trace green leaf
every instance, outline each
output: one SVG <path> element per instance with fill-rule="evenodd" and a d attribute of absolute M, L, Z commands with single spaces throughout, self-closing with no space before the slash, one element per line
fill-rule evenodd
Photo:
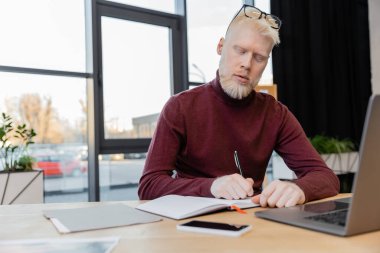
<path fill-rule="evenodd" d="M 312 145 L 317 151 L 320 155 L 321 154 L 342 153 L 354 151 L 355 149 L 355 144 L 351 141 L 348 139 L 339 140 L 339 139 L 333 137 L 329 137 L 324 135 L 317 135 L 312 138 L 309 138 L 310 141 Z"/>
<path fill-rule="evenodd" d="M 5 113 L 1 113 L 2 119 L 0 119 L 0 145 L 1 153 L 4 157 L 4 169 L 9 171 L 10 170 L 26 170 L 31 169 L 34 161 L 34 158 L 22 153 L 26 152 L 29 145 L 34 143 L 33 138 L 37 135 L 33 128 L 27 128 L 27 125 L 25 123 L 18 125 L 15 124 L 15 127 L 13 127 L 14 123 L 11 116 L 10 116 Z M 11 144 L 13 143 L 20 143 L 17 145 Z"/>

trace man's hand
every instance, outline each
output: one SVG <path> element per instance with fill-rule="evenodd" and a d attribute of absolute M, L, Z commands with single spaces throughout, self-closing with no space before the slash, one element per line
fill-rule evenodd
<path fill-rule="evenodd" d="M 254 203 L 259 204 L 263 207 L 287 207 L 294 206 L 298 204 L 303 204 L 305 201 L 305 195 L 301 188 L 294 183 L 285 181 L 275 180 L 268 185 L 262 192 L 262 193 L 253 197 L 252 200 Z"/>
<path fill-rule="evenodd" d="M 242 199 L 253 195 L 253 184 L 254 182 L 252 178 L 245 178 L 238 174 L 231 174 L 233 175 L 228 175 L 217 178 L 212 184 L 210 189 L 212 194 L 217 198 L 223 198 L 231 200 L 232 199 Z"/>

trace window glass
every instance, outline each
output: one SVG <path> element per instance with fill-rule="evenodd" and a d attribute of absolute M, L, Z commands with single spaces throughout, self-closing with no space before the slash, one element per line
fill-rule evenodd
<path fill-rule="evenodd" d="M 242 7 L 242 0 L 209 0 L 205 1 L 201 0 L 187 0 L 187 18 L 188 32 L 189 78 L 190 82 L 198 82 L 202 83 L 207 82 L 215 78 L 217 67 L 218 69 L 219 57 L 216 51 L 219 39 L 224 36 L 229 23 L 238 10 Z"/>
<path fill-rule="evenodd" d="M 130 153 L 126 154 L 99 155 L 101 195 L 101 201 L 132 200 L 139 200 L 137 192 L 139 180 L 142 174 L 143 168 L 145 163 L 146 153 Z"/>
<path fill-rule="evenodd" d="M 62 1 L 52 0 L 12 0 L 10 1 L 0 1 L 0 32 L 1 36 L 0 43 L 0 65 L 67 71 L 81 72 L 85 72 L 85 43 L 84 0 L 66 0 Z"/>
<path fill-rule="evenodd" d="M 205 1 L 197 0 L 187 0 L 187 7 L 188 41 L 188 50 L 189 82 L 204 83 L 214 79 L 218 68 L 220 56 L 216 52 L 217 45 L 220 38 L 225 36 L 226 29 L 231 20 L 243 4 L 241 0 L 209 0 Z M 262 77 L 259 84 L 273 84 L 272 67 L 272 58 L 269 58 L 267 66 L 263 73 Z M 255 6 L 265 12 L 270 12 L 270 0 L 255 0 Z"/>
<path fill-rule="evenodd" d="M 171 13 L 175 14 L 175 0 L 158 0 L 160 1 L 154 0 L 114 0 L 111 2 L 116 2 L 125 4 L 132 5 L 139 7 L 156 10 L 158 11 Z"/>
<path fill-rule="evenodd" d="M 273 80 L 272 63 L 272 54 L 271 54 L 266 67 L 259 82 L 259 84 L 273 84 Z M 267 13 L 270 13 L 270 0 L 255 0 L 254 2 L 256 7 L 257 7 L 261 10 Z"/>
<path fill-rule="evenodd" d="M 154 132 L 160 111 L 165 103 L 169 98 L 171 93 L 169 38 L 169 28 L 123 20 L 106 17 L 102 17 L 102 38 L 104 107 L 105 129 L 105 138 L 109 139 L 120 138 L 151 138 Z"/>
<path fill-rule="evenodd" d="M 88 201 L 87 186 L 87 122 L 86 91 L 86 80 L 82 78 L 59 77 L 38 75 L 7 73 L 0 72 L 0 89 L 8 92 L 0 92 L 0 111 L 9 114 L 16 122 L 25 123 L 36 131 L 37 135 L 34 139 L 35 143 L 30 145 L 29 152 L 36 160 L 35 167 L 42 169 L 44 173 L 45 202 L 63 202 Z"/>

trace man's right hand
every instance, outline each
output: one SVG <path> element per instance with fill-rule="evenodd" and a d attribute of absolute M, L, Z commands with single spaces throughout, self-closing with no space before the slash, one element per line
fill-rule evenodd
<path fill-rule="evenodd" d="M 214 197 L 219 198 L 223 198 L 231 200 L 232 199 L 242 199 L 253 196 L 253 184 L 254 182 L 252 178 L 245 178 L 238 174 L 231 174 L 233 175 L 228 175 L 217 178 L 212 184 L 210 190 Z"/>

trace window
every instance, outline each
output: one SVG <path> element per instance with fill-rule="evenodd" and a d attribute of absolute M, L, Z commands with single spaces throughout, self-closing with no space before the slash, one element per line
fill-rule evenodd
<path fill-rule="evenodd" d="M 272 59 L 271 54 L 267 64 L 267 65 L 263 73 L 260 82 L 259 80 L 259 84 L 273 84 L 273 78 L 272 63 Z M 270 1 L 268 0 L 255 0 L 254 2 L 256 7 L 257 7 L 261 10 L 267 13 L 271 13 L 270 6 Z"/>
<path fill-rule="evenodd" d="M 187 15 L 188 37 L 188 51 L 189 81 L 201 83 L 207 82 L 215 78 L 216 72 L 219 62 L 219 56 L 216 51 L 218 42 L 221 37 L 224 37 L 228 25 L 236 12 L 242 7 L 242 0 L 210 0 L 206 1 L 194 0 L 187 0 Z"/>
<path fill-rule="evenodd" d="M 87 135 L 86 80 L 82 78 L 37 75 L 0 72 L 0 86 L 8 92 L 0 92 L 0 112 L 5 112 L 10 115 L 16 120 L 26 123 L 36 131 L 37 135 L 34 139 L 36 143 L 30 146 L 31 155 L 36 158 L 36 166 L 44 171 L 45 202 L 87 201 Z"/>
<path fill-rule="evenodd" d="M 90 194 L 90 200 L 100 200 L 97 190 L 102 189 L 101 198 L 109 200 L 137 198 L 136 186 L 141 174 L 147 149 L 156 126 L 159 113 L 170 96 L 187 88 L 189 78 L 191 86 L 213 79 L 218 66 L 219 57 L 216 52 L 217 41 L 223 36 L 230 20 L 242 4 L 242 0 L 125 0 L 107 1 L 73 0 L 58 1 L 48 0 L 5 0 L 0 2 L 0 87 L 4 92 L 0 92 L 0 111 L 9 113 L 16 118 L 26 120 L 26 113 L 38 134 L 38 139 L 32 150 L 38 161 L 38 166 L 45 171 L 45 202 L 87 201 L 89 189 L 93 189 Z M 185 26 L 181 23 L 182 16 L 175 15 L 176 7 L 184 8 L 183 2 L 187 5 L 189 75 L 185 76 L 183 66 L 186 44 L 183 39 Z M 92 29 L 98 37 L 94 39 L 96 50 L 102 55 L 86 55 L 86 32 L 86 28 Z M 86 73 L 86 57 L 93 60 L 95 73 Z M 94 130 L 91 137 L 93 146 L 87 146 L 87 123 Z M 84 17 L 88 7 L 97 8 L 97 17 Z M 91 101 L 100 94 L 100 101 L 94 101 L 93 107 L 87 108 L 87 100 Z M 88 150 L 91 157 L 99 155 L 99 165 L 93 159 L 88 163 Z M 123 188 L 131 194 L 126 197 L 117 190 Z M 91 92 L 87 91 L 87 82 L 95 85 Z M 94 164 L 94 168 L 88 168 L 88 164 Z M 265 0 L 256 0 L 257 5 Z M 88 181 L 95 185 L 88 186 Z M 99 171 L 99 182 L 96 175 Z M 95 117 L 88 120 L 89 115 Z"/>
<path fill-rule="evenodd" d="M 100 155 L 99 160 L 100 174 L 101 196 L 101 201 L 118 200 L 138 200 L 137 190 L 139 181 L 142 174 L 144 164 L 145 164 L 146 153 L 131 153 L 127 154 Z"/>
<path fill-rule="evenodd" d="M 1 36 L 0 43 L 0 65 L 7 66 L 22 67 L 55 70 L 85 72 L 85 44 L 84 1 L 76 0 L 55 1 L 47 0 L 11 0 L 11 1 L 0 1 L 0 32 Z"/>
<path fill-rule="evenodd" d="M 220 56 L 215 52 L 220 38 L 225 36 L 226 29 L 231 20 L 244 2 L 240 0 L 210 0 L 206 1 L 192 0 L 187 0 L 187 14 L 188 36 L 188 57 L 189 79 L 190 83 L 197 83 L 201 84 L 210 81 L 215 78 L 217 68 L 218 70 Z M 270 57 L 259 84 L 273 84 L 272 67 L 272 61 Z M 257 7 L 263 11 L 270 13 L 270 0 L 255 0 L 254 2 Z"/>
<path fill-rule="evenodd" d="M 145 155 L 156 127 L 159 115 L 164 105 L 173 92 L 182 91 L 185 87 L 182 64 L 183 53 L 181 49 L 180 16 L 137 9 L 134 7 L 107 2 L 98 5 L 100 20 L 98 30 L 101 43 L 101 55 L 99 64 L 101 88 L 99 90 L 102 97 L 102 103 L 95 104 L 95 120 L 102 124 L 100 128 L 99 159 L 99 198 L 109 200 L 137 198 L 137 184 L 140 178 L 145 160 Z M 120 191 L 127 191 L 121 195 Z"/>
<path fill-rule="evenodd" d="M 85 35 L 85 9 L 84 0 L 53 1 L 49 0 L 14 0 L 0 2 L 0 32 L 2 36 L 0 43 L 0 87 L 4 92 L 0 92 L 0 112 L 4 112 L 12 116 L 16 120 L 24 122 L 33 128 L 37 133 L 34 144 L 29 147 L 31 155 L 35 157 L 37 167 L 43 170 L 45 177 L 44 182 L 45 202 L 59 202 L 88 201 L 87 124 L 87 113 L 86 78 L 91 74 L 86 74 Z"/>
<path fill-rule="evenodd" d="M 102 37 L 104 98 L 105 132 L 105 138 L 110 139 L 149 138 L 153 135 L 159 114 L 164 104 L 170 96 L 170 63 L 169 30 L 167 27 L 163 27 L 107 17 L 102 17 Z"/>

